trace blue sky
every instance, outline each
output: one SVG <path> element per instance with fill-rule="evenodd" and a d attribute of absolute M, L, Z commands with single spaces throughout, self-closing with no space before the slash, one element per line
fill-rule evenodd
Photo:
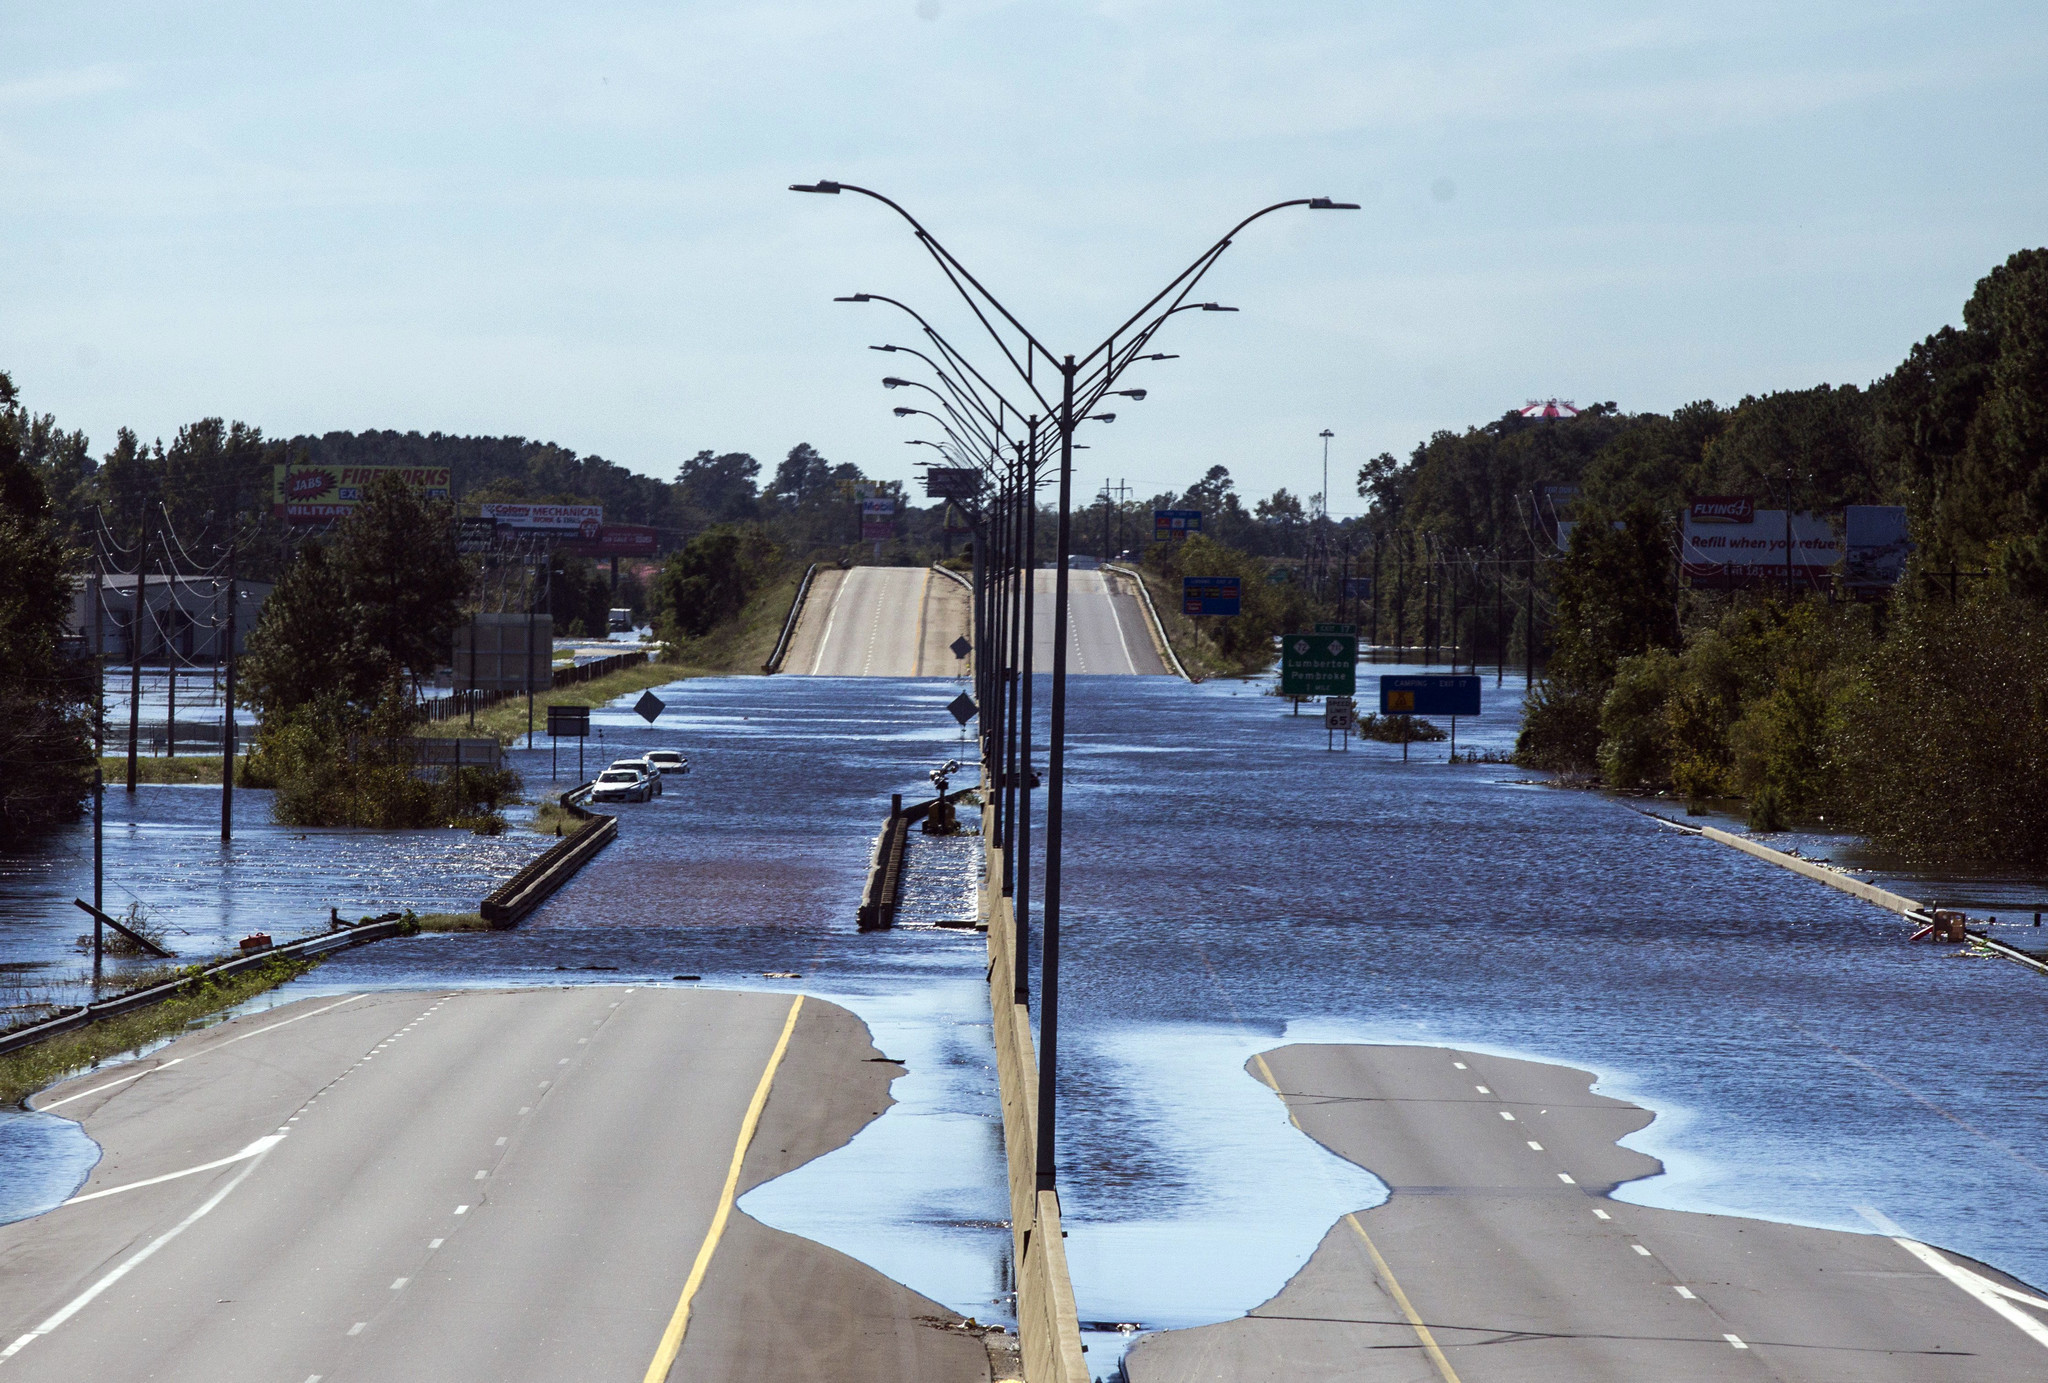
<path fill-rule="evenodd" d="M 1078 488 L 1116 476 L 1145 496 L 1224 463 L 1249 495 L 1317 489 L 1322 428 L 1331 428 L 1334 509 L 1356 509 L 1345 476 L 1363 459 L 1550 394 L 1643 409 L 1877 376 L 1959 309 L 1976 278 L 2016 249 L 2048 241 L 2048 10 L 2036 4 L 1691 5 L 1050 3 L 906 0 L 877 4 L 40 6 L 0 0 L 0 369 L 103 451 L 122 424 L 154 437 L 209 414 L 252 421 L 272 435 L 383 427 L 546 438 L 663 477 L 697 449 L 749 450 L 769 464 L 799 440 L 884 477 L 913 473 L 872 343 L 910 340 L 885 309 L 831 303 L 856 288 L 906 298 L 968 336 L 943 282 L 885 209 L 851 198 L 798 197 L 784 185 L 826 176 L 884 189 L 911 208 L 1049 343 L 1084 350 L 1245 212 L 1282 197 L 1328 194 L 1364 203 L 1362 212 L 1269 217 L 1230 249 L 1205 290 L 1241 313 L 1182 315 L 1158 345 L 1182 359 L 1142 367 L 1150 397 L 1091 438 Z"/>

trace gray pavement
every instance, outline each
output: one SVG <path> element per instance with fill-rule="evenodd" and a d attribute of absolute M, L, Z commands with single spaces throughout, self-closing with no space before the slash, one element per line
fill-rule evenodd
<path fill-rule="evenodd" d="M 909 677 L 927 674 L 922 655 L 932 617 L 929 586 L 946 580 L 921 567 L 907 568 L 858 566 L 842 573 L 828 588 L 818 583 L 807 601 L 785 671 L 804 675 L 850 677 Z M 940 621 L 960 616 L 966 607 L 961 601 L 939 603 L 936 615 Z M 944 666 L 928 669 L 929 675 L 952 675 L 956 667 L 949 655 Z M 944 639 L 945 643 L 967 630 L 963 616 Z"/>
<path fill-rule="evenodd" d="M 0 1376 L 26 1379 L 383 1380 L 639 1379 L 647 1377 L 723 1204 L 729 1209 L 681 1339 L 673 1377 L 987 1380 L 987 1350 L 942 1307 L 817 1244 L 764 1228 L 728 1206 L 725 1189 L 745 1116 L 790 1013 L 792 995 L 592 986 L 558 990 L 369 994 L 302 1001 L 184 1038 L 143 1061 L 83 1076 L 40 1095 L 38 1106 L 78 1120 L 106 1151 L 76 1201 L 0 1231 Z M 806 999 L 740 1172 L 741 1191 L 840 1145 L 887 1106 L 892 1075 L 850 1013 Z"/>
<path fill-rule="evenodd" d="M 1761 1379 L 1917 1383 L 2048 1378 L 2048 1308 L 2014 1300 L 2035 1291 L 1969 1259 L 1884 1238 L 1724 1216 L 1648 1209 L 1609 1199 L 1614 1186 L 1659 1171 L 1657 1160 L 1615 1145 L 1652 1119 L 1643 1108 L 1590 1093 L 1591 1072 L 1441 1048 L 1298 1044 L 1256 1057 L 1247 1070 L 1280 1091 L 1298 1128 L 1389 1183 L 1388 1203 L 1341 1219 L 1282 1293 L 1238 1321 L 1147 1337 L 1127 1357 L 1131 1383 L 1191 1383 L 1195 1380 L 1411 1380 L 1422 1383 L 1492 1380 L 1654 1380 Z"/>
<path fill-rule="evenodd" d="M 1069 673 L 1084 675 L 1165 675 L 1168 671 L 1158 654 L 1148 629 L 1145 614 L 1127 579 L 1100 570 L 1078 569 L 1069 572 Z M 1053 616 L 1056 572 L 1044 570 L 1035 573 L 1033 670 L 1042 673 L 1051 671 L 1054 628 Z"/>

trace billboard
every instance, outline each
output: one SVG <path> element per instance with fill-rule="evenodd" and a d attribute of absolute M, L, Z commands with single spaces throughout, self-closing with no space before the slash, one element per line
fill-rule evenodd
<path fill-rule="evenodd" d="M 976 467 L 950 467 L 932 466 L 927 469 L 924 478 L 927 498 L 951 500 L 972 499 L 980 493 L 982 486 L 981 472 Z"/>
<path fill-rule="evenodd" d="M 641 525 L 601 524 L 593 537 L 567 536 L 550 544 L 555 552 L 574 556 L 594 558 L 629 557 L 655 557 L 659 551 L 659 532 L 655 528 Z"/>
<path fill-rule="evenodd" d="M 1879 593 L 1897 584 L 1903 575 L 1907 558 L 1911 550 L 1906 511 L 1902 506 L 1849 506 L 1844 506 L 1844 572 L 1847 585 L 1858 595 Z"/>
<path fill-rule="evenodd" d="M 273 516 L 289 523 L 323 523 L 345 518 L 360 502 L 364 492 L 373 481 L 385 475 L 397 475 L 429 500 L 444 501 L 450 497 L 450 469 L 446 467 L 418 467 L 383 465 L 353 466 L 302 463 L 274 466 Z"/>
<path fill-rule="evenodd" d="M 1183 578 L 1183 611 L 1187 616 L 1239 616 L 1241 608 L 1241 593 L 1240 578 L 1233 576 L 1188 576 Z"/>
<path fill-rule="evenodd" d="M 1688 510 L 1682 535 L 1681 562 L 1690 586 L 1701 589 L 1730 589 L 1785 582 L 1787 576 L 1786 513 L 1781 510 L 1753 510 L 1747 523 L 1719 519 L 1699 521 Z M 1842 558 L 1838 541 L 1827 517 L 1800 512 L 1791 517 L 1791 578 L 1795 587 L 1815 588 L 1828 582 Z"/>
<path fill-rule="evenodd" d="M 860 500 L 861 540 L 877 542 L 888 540 L 894 536 L 895 499 L 891 498 L 865 498 Z"/>
<path fill-rule="evenodd" d="M 501 530 L 576 534 L 587 539 L 594 539 L 603 523 L 603 507 L 595 505 L 570 505 L 511 503 L 486 503 L 479 506 L 480 516 L 494 520 Z"/>
<path fill-rule="evenodd" d="M 1154 541 L 1186 538 L 1188 534 L 1202 532 L 1202 510 L 1154 509 Z"/>

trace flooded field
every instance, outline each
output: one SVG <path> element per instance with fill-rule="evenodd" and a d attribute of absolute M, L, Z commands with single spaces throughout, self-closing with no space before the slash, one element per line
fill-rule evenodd
<path fill-rule="evenodd" d="M 1378 1202 L 1379 1183 L 1304 1139 L 1241 1065 L 1253 1053 L 1291 1040 L 1444 1042 L 1598 1070 L 1603 1090 L 1658 1112 L 1635 1145 L 1665 1160 L 1667 1173 L 1623 1193 L 1642 1202 L 1866 1231 L 1854 1206 L 1876 1207 L 1918 1236 L 2047 1281 L 2048 1159 L 2039 1136 L 2048 1093 L 2031 1038 L 2048 1017 L 2048 984 L 2018 967 L 1910 945 L 1894 916 L 1710 842 L 1669 831 L 1606 795 L 1533 785 L 1511 766 L 1447 763 L 1444 743 L 1328 750 L 1320 721 L 1243 683 L 1076 678 L 1071 719 L 1061 1174 L 1082 1316 L 1162 1328 L 1233 1317 L 1277 1291 L 1339 1213 Z M 933 925 L 967 916 L 978 857 L 972 841 L 916 838 L 903 927 L 863 937 L 852 913 L 889 794 L 928 792 L 925 770 L 968 749 L 942 710 L 956 683 L 742 678 L 677 683 L 654 729 L 620 706 L 597 713 L 605 750 L 681 747 L 694 769 L 661 800 L 622 808 L 619 842 L 518 930 L 387 942 L 334 959 L 290 994 L 369 987 L 622 982 L 800 989 L 846 1005 L 868 1021 L 882 1050 L 909 1063 L 892 1109 L 845 1148 L 750 1194 L 741 1205 L 774 1226 L 820 1239 L 983 1321 L 1007 1317 L 1006 1209 L 978 934 Z M 110 873 L 182 902 L 193 935 L 224 938 L 260 918 L 322 919 L 327 908 L 467 907 L 535 841 L 459 834 L 267 833 L 259 793 L 224 870 L 207 789 L 156 789 Z M 0 882 L 0 961 L 65 957 L 80 864 L 72 839 L 10 863 Z M 1515 731 L 1521 687 L 1486 678 L 1486 715 L 1459 725 L 1459 749 L 1506 750 Z M 548 778 L 546 742 L 513 758 L 536 789 Z M 1090 1366 L 1111 1368 L 1124 1336 L 1095 1334 Z"/>

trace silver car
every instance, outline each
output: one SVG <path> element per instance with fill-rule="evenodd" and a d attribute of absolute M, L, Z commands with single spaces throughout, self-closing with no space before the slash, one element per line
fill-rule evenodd
<path fill-rule="evenodd" d="M 614 766 L 599 774 L 590 791 L 590 799 L 594 802 L 647 802 L 657 789 L 658 779 L 634 769 Z"/>
<path fill-rule="evenodd" d="M 656 770 L 664 777 L 685 774 L 689 771 L 688 761 L 678 750 L 649 750 L 642 758 Z"/>
<path fill-rule="evenodd" d="M 610 767 L 611 770 L 626 770 L 636 772 L 649 781 L 651 796 L 662 796 L 663 788 L 661 770 L 644 758 L 628 758 L 615 761 Z"/>

